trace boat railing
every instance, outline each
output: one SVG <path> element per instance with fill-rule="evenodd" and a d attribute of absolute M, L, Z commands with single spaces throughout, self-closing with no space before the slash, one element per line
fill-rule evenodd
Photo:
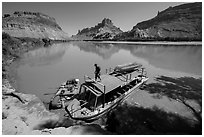
<path fill-rule="evenodd" d="M 146 72 L 145 68 L 141 68 L 139 71 L 141 74 L 142 75 L 146 77 L 147 75 L 147 70 Z"/>
<path fill-rule="evenodd" d="M 129 79 L 130 81 L 132 77 L 132 74 L 124 74 L 126 75 L 122 74 L 121 73 L 121 78 L 122 76 L 125 80 L 126 83 Z"/>
<path fill-rule="evenodd" d="M 115 71 L 114 69 L 110 67 L 109 69 L 106 69 L 106 74 L 109 74 Z"/>

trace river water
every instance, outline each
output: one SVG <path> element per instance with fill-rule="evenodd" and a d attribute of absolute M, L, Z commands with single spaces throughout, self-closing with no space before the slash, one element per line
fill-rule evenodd
<path fill-rule="evenodd" d="M 105 69 L 121 64 L 124 64 L 132 62 L 137 62 L 142 64 L 146 69 L 149 79 L 148 83 L 155 82 L 154 78 L 159 76 L 178 77 L 189 77 L 202 78 L 202 46 L 190 46 L 146 45 L 118 43 L 116 44 L 93 42 L 71 42 L 69 43 L 65 43 L 55 44 L 46 48 L 45 47 L 30 51 L 24 54 L 21 59 L 17 62 L 18 66 L 16 76 L 17 87 L 19 91 L 26 93 L 37 95 L 43 102 L 48 102 L 52 95 L 43 95 L 46 93 L 55 93 L 57 88 L 60 84 L 68 79 L 75 78 L 79 78 L 82 83 L 85 75 L 87 75 L 93 78 L 94 74 L 94 64 L 97 63 L 101 68 L 101 74 L 105 73 Z M 155 105 L 166 110 L 167 111 L 179 113 L 185 116 L 191 116 L 191 112 L 184 106 L 176 101 L 172 101 L 165 97 L 161 99 L 156 99 L 146 92 L 138 90 L 133 93 L 126 102 L 139 104 L 145 107 L 151 107 Z M 195 102 L 193 106 L 196 106 Z"/>

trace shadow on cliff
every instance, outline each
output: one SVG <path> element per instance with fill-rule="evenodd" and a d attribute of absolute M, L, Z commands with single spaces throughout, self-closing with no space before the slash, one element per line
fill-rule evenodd
<path fill-rule="evenodd" d="M 195 108 L 187 101 L 192 100 L 196 102 L 200 106 L 200 110 L 202 108 L 201 103 L 202 105 L 202 80 L 189 77 L 173 78 L 162 76 L 155 79 L 158 83 L 151 83 L 145 86 L 144 89 L 151 94 L 158 94 L 158 97 L 167 96 L 168 98 L 176 100 L 184 104 L 194 115 L 197 121 L 192 121 L 191 119 L 183 117 L 177 114 L 173 113 L 169 113 L 163 110 L 156 107 L 150 108 L 145 108 L 132 105 L 124 104 L 120 106 L 109 114 L 106 124 L 106 129 L 111 132 L 118 134 L 134 134 L 147 135 L 145 134 L 151 135 L 158 134 L 162 135 L 177 134 L 185 135 L 192 134 L 202 134 L 202 119 L 201 115 L 202 111 Z"/>

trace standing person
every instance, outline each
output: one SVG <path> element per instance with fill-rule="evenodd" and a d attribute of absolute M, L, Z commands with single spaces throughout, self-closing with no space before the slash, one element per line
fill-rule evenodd
<path fill-rule="evenodd" d="M 96 82 L 97 78 L 99 78 L 101 82 L 100 73 L 101 68 L 96 64 L 94 64 L 95 68 L 95 80 Z"/>

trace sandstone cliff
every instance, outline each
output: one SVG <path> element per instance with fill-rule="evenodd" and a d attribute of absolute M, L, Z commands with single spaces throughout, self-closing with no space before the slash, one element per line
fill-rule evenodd
<path fill-rule="evenodd" d="M 107 39 L 111 39 L 118 34 L 122 33 L 122 30 L 119 30 L 121 29 L 115 26 L 114 25 L 110 19 L 106 18 L 104 18 L 100 24 L 99 22 L 96 26 L 89 28 L 85 28 L 81 30 L 79 30 L 77 35 L 72 38 L 79 39 L 103 39 L 101 40 Z"/>
<path fill-rule="evenodd" d="M 17 11 L 10 15 L 11 14 L 5 14 L 2 19 L 2 32 L 5 32 L 12 36 L 17 37 L 21 37 L 40 38 L 46 38 L 54 40 L 66 40 L 70 39 L 67 33 L 65 33 L 57 23 L 55 19 L 46 15 L 41 13 L 29 12 L 21 12 Z"/>
<path fill-rule="evenodd" d="M 136 40 L 139 39 L 148 39 L 175 40 L 201 40 L 202 38 L 202 4 L 201 2 L 199 3 L 188 3 L 173 7 L 170 7 L 163 11 L 159 12 L 158 12 L 157 16 L 149 20 L 141 22 L 134 26 L 132 30 L 121 34 L 116 37 L 115 38 L 119 40 L 124 39 Z"/>

